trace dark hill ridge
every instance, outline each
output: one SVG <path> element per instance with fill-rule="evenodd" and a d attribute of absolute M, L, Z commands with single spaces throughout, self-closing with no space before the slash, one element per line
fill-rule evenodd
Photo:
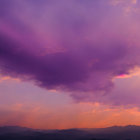
<path fill-rule="evenodd" d="M 17 133 L 29 131 L 33 131 L 33 129 L 24 127 L 14 126 L 4 126 L 0 127 L 0 134 L 7 133 Z"/>
<path fill-rule="evenodd" d="M 140 140 L 140 126 L 130 125 L 128 126 L 123 126 L 125 127 L 119 126 L 115 126 L 106 128 L 82 129 L 75 129 L 57 130 L 47 130 L 33 129 L 24 127 L 14 126 L 6 126 L 0 127 L 0 140 Z"/>

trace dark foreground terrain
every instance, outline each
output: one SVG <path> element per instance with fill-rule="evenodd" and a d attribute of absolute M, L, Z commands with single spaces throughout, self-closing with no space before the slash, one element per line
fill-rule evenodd
<path fill-rule="evenodd" d="M 140 126 L 132 126 L 118 127 L 118 126 L 106 128 L 96 129 L 77 129 L 59 130 L 36 130 L 22 127 L 12 126 L 3 126 L 5 127 L 0 127 L 0 140 L 140 140 Z"/>

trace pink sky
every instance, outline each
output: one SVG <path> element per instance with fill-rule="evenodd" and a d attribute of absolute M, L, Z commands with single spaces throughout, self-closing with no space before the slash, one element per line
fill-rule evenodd
<path fill-rule="evenodd" d="M 131 124 L 140 125 L 140 74 L 140 34 L 140 19 L 139 15 L 140 11 L 140 2 L 137 0 L 129 0 L 125 2 L 122 0 L 96 0 L 92 1 L 82 0 L 59 0 L 25 0 L 21 1 L 17 0 L 11 0 L 10 2 L 6 0 L 0 0 L 0 125 L 17 125 L 35 128 L 50 129 L 85 128 L 104 127 L 116 125 L 129 125 Z"/>

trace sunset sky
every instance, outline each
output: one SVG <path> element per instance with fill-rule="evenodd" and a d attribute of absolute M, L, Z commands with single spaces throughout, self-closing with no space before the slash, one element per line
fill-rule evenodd
<path fill-rule="evenodd" d="M 43 129 L 57 129 L 80 128 L 95 128 L 112 126 L 117 125 L 121 126 L 128 125 L 140 125 L 140 0 L 0 0 L 0 126 L 11 125 L 15 125 Z"/>

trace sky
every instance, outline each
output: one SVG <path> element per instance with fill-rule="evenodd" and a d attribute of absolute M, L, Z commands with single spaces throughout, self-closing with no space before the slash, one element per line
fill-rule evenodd
<path fill-rule="evenodd" d="M 128 125 L 140 125 L 140 62 L 140 13 L 140 2 L 137 0 L 52 0 L 0 0 L 0 126 L 11 125 L 15 125 L 41 129 L 58 129 L 81 128 L 94 128 L 107 127 L 117 125 L 121 126 Z"/>

